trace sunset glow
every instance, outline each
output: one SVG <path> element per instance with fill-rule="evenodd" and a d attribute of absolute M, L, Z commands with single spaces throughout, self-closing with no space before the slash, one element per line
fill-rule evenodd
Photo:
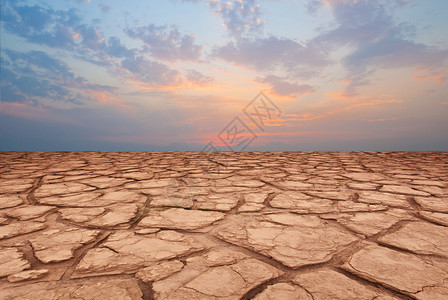
<path fill-rule="evenodd" d="M 202 0 L 138 1 L 66 0 L 62 1 L 4 0 L 1 4 L 1 58 L 0 151 L 96 150 L 153 151 L 159 150 L 200 151 L 210 142 L 225 148 L 219 134 L 229 134 L 234 119 L 248 128 L 240 137 L 254 138 L 245 150 L 307 151 L 312 150 L 443 150 L 448 151 L 448 41 L 446 33 L 448 26 L 448 1 L 442 0 L 374 0 L 306 0 L 302 1 Z M 250 104 L 261 91 L 275 106 L 255 108 L 255 112 L 266 114 L 262 126 L 247 113 Z"/>

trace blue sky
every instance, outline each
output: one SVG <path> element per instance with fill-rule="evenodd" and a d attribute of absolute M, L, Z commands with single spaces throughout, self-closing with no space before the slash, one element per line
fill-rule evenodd
<path fill-rule="evenodd" d="M 215 0 L 120 1 L 77 0 L 57 1 L 5 1 L 1 2 L 1 64 L 0 151 L 42 151 L 121 150 L 125 151 L 200 150 L 210 143 L 223 150 L 233 149 L 290 151 L 317 150 L 409 150 L 448 150 L 448 40 L 444 29 L 448 27 L 448 0 L 393 1 L 351 0 L 256 1 L 252 0 L 227 1 Z M 275 114 L 264 111 L 263 127 L 243 112 L 247 106 L 260 92 L 277 110 Z M 238 126 L 255 139 L 245 147 L 233 147 L 223 137 L 239 132 Z"/>

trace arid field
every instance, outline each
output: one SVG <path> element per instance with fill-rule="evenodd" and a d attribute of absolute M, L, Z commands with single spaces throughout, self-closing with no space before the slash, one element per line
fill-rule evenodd
<path fill-rule="evenodd" d="M 448 299 L 448 153 L 438 152 L 234 152 L 0 152 L 0 299 L 259 299 L 316 299 Z"/>

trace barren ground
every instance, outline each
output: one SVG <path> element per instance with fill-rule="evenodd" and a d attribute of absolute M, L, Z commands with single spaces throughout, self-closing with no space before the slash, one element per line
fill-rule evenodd
<path fill-rule="evenodd" d="M 202 154 L 197 152 L 99 153 L 32 153 L 2 152 L 0 156 L 0 299 L 308 299 L 448 299 L 448 153 L 316 152 L 258 152 Z"/>

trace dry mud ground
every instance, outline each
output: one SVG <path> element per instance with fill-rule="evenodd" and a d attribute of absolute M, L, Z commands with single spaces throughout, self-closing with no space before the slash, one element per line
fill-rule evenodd
<path fill-rule="evenodd" d="M 205 153 L 196 152 L 100 153 L 32 153 L 2 152 L 0 156 L 0 299 L 289 299 L 448 299 L 448 153 L 321 152 Z"/>

